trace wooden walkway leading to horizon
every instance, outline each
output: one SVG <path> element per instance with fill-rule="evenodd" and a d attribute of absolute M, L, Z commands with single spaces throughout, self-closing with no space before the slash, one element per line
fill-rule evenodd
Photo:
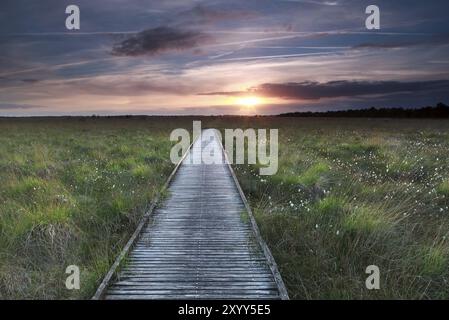
<path fill-rule="evenodd" d="M 226 160 L 220 164 L 191 164 L 189 159 L 201 157 L 201 152 L 192 152 L 192 150 L 204 150 L 206 139 L 226 158 L 221 143 L 213 131 L 204 131 L 202 138 L 197 140 L 176 171 L 168 187 L 169 195 L 150 216 L 128 248 L 125 263 L 117 274 L 105 280 L 94 298 L 115 299 L 289 299 L 286 290 L 270 252 L 261 238 L 250 209 L 232 170 Z"/>

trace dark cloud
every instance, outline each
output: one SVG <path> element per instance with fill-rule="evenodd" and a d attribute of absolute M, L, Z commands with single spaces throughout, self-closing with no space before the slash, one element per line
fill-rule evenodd
<path fill-rule="evenodd" d="M 152 55 L 173 50 L 182 50 L 194 48 L 203 43 L 209 38 L 201 32 L 191 31 L 184 31 L 176 28 L 168 27 L 158 27 L 140 32 L 114 45 L 112 52 L 113 55 L 122 56 L 131 56 Z"/>
<path fill-rule="evenodd" d="M 192 9 L 182 11 L 175 15 L 173 19 L 169 19 L 164 26 L 148 29 L 133 35 L 117 43 L 113 47 L 112 54 L 119 56 L 130 56 L 153 55 L 163 52 L 175 50 L 183 50 L 195 48 L 211 39 L 211 36 L 202 32 L 189 30 L 193 26 L 199 26 L 205 24 L 209 24 L 227 20 L 237 20 L 248 19 L 255 16 L 255 12 L 250 12 L 239 10 L 200 5 L 195 5 Z"/>
<path fill-rule="evenodd" d="M 28 79 L 22 79 L 21 81 L 25 83 L 29 83 L 31 84 L 39 82 L 41 80 L 30 78 L 26 78 Z"/>
<path fill-rule="evenodd" d="M 449 91 L 449 80 L 421 81 L 410 82 L 390 81 L 344 81 L 333 81 L 325 83 L 313 82 L 286 83 L 276 84 L 269 83 L 254 87 L 242 92 L 220 92 L 204 93 L 200 95 L 230 95 L 253 94 L 270 97 L 276 97 L 285 99 L 300 100 L 318 100 L 324 98 L 355 97 L 369 95 L 383 95 L 396 93 L 413 92 L 413 93 L 422 92 L 430 93 L 433 91 Z"/>

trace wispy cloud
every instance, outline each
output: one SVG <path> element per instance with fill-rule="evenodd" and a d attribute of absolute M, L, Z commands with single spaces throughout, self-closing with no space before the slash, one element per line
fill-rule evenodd
<path fill-rule="evenodd" d="M 353 47 L 355 49 L 388 49 L 405 48 L 417 46 L 433 46 L 431 47 L 442 45 L 449 45 L 449 35 L 430 35 L 426 37 L 421 37 L 417 39 L 415 38 L 411 40 L 410 39 L 398 41 L 399 40 L 393 41 L 386 41 L 368 42 L 364 42 Z"/>
<path fill-rule="evenodd" d="M 210 24 L 219 22 L 224 21 L 232 21 L 246 19 L 250 19 L 259 15 L 253 10 L 241 10 L 230 8 L 225 9 L 211 5 L 198 4 L 192 8 L 180 12 L 174 16 L 173 23 L 179 26 L 180 25 L 188 26 L 193 25 Z"/>
<path fill-rule="evenodd" d="M 0 77 L 12 76 L 16 75 L 36 72 L 45 71 L 55 71 L 66 68 L 73 67 L 78 67 L 90 64 L 120 59 L 120 57 L 106 57 L 108 58 L 94 59 L 89 59 L 81 61 L 72 62 L 57 64 L 46 65 L 42 65 L 35 67 L 18 70 L 5 72 L 4 73 L 0 73 Z"/>
<path fill-rule="evenodd" d="M 326 6 L 336 6 L 340 3 L 337 1 L 323 1 L 305 0 L 282 0 L 280 1 L 289 2 L 295 2 L 299 3 L 312 4 Z"/>
<path fill-rule="evenodd" d="M 36 105 L 22 104 L 4 103 L 0 102 L 0 110 L 9 110 L 26 109 L 30 109 L 43 108 L 43 106 Z"/>

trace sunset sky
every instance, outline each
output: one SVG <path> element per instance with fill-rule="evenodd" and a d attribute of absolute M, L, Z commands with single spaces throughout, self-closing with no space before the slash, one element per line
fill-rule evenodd
<path fill-rule="evenodd" d="M 0 0 L 0 116 L 34 115 L 149 114 L 277 114 L 282 112 L 377 107 L 419 107 L 449 101 L 449 2 L 445 0 L 370 0 L 209 0 L 107 0 Z M 65 7 L 70 4 L 79 5 L 81 12 L 81 28 L 78 32 L 65 29 Z M 379 5 L 381 12 L 381 30 L 368 31 L 365 27 L 365 8 L 370 4 Z"/>

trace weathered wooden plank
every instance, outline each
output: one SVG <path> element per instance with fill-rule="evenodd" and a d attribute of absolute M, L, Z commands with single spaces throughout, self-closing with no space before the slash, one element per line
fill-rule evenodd
<path fill-rule="evenodd" d="M 123 276 L 119 278 L 117 284 L 121 281 L 129 281 L 135 283 L 158 283 L 162 284 L 175 282 L 178 283 L 188 282 L 189 283 L 202 283 L 206 282 L 223 283 L 229 283 L 231 279 L 234 284 L 244 283 L 265 282 L 272 283 L 272 279 L 268 277 L 257 277 L 231 276 L 227 277 L 223 276 L 207 277 L 202 277 L 199 281 L 196 276 L 185 276 L 181 278 L 175 275 L 169 276 L 169 275 L 162 276 L 145 276 L 147 277 L 139 276 Z"/>
<path fill-rule="evenodd" d="M 118 282 L 110 287 L 111 293 L 114 290 L 151 290 L 149 291 L 158 290 L 187 290 L 191 289 L 196 291 L 201 290 L 207 291 L 214 290 L 267 290 L 276 291 L 277 287 L 275 283 L 271 282 L 261 282 L 245 283 L 247 282 L 234 283 L 229 281 L 215 282 L 176 282 L 172 282 L 156 283 L 157 282 L 145 283 L 140 283 Z"/>
<path fill-rule="evenodd" d="M 207 284 L 234 285 L 238 286 L 243 285 L 263 284 L 267 286 L 272 286 L 274 285 L 272 281 L 269 281 L 269 278 L 257 279 L 247 279 L 239 281 L 235 281 L 230 282 L 225 278 L 218 279 L 213 280 L 207 279 L 195 279 L 192 282 L 192 278 L 188 279 L 183 278 L 175 281 L 174 279 L 168 279 L 162 282 L 159 279 L 155 280 L 141 279 L 137 280 L 130 278 L 126 279 L 121 279 L 114 284 L 117 285 L 144 285 L 155 284 L 157 285 L 162 283 L 165 285 L 184 283 L 191 284 L 191 283 L 200 284 Z"/>
<path fill-rule="evenodd" d="M 130 294 L 125 295 L 119 294 L 120 295 L 110 294 L 106 295 L 105 299 L 112 300 L 153 300 L 151 299 L 160 300 L 172 300 L 177 299 L 181 300 L 185 299 L 208 300 L 237 300 L 235 299 L 244 300 L 255 300 L 259 299 L 264 300 L 275 300 L 280 299 L 278 295 L 271 294 L 271 295 L 250 294 L 246 294 L 243 298 L 241 294 L 227 294 L 222 293 L 218 294 L 175 294 L 171 295 L 161 294 L 154 294 L 150 295 L 140 294 L 142 295 Z"/>
<path fill-rule="evenodd" d="M 207 260 L 215 258 L 226 258 L 228 261 L 230 257 L 236 259 L 239 261 L 246 259 L 255 260 L 253 261 L 260 260 L 266 261 L 263 258 L 254 256 L 254 254 L 231 251 L 227 252 L 226 251 L 214 253 L 196 252 L 160 252 L 143 252 L 135 253 L 131 256 L 129 260 L 136 260 L 148 258 L 155 259 L 160 258 L 165 259 L 169 258 L 184 257 L 190 258 L 196 260 L 201 259 L 205 259 Z"/>
<path fill-rule="evenodd" d="M 201 293 L 208 294 L 222 294 L 226 292 L 233 294 L 240 294 L 243 298 L 246 294 L 269 295 L 275 295 L 278 293 L 277 289 L 236 289 L 232 288 L 228 289 L 227 288 L 213 289 L 202 288 L 190 289 L 177 288 L 151 289 L 119 289 L 111 288 L 108 290 L 108 294 L 139 294 L 143 295 L 158 294 L 168 294 L 166 295 L 175 294 L 197 294 Z"/>
<path fill-rule="evenodd" d="M 248 270 L 246 269 L 238 270 L 228 273 L 221 269 L 217 270 L 211 269 L 184 269 L 174 268 L 163 272 L 158 269 L 152 269 L 144 270 L 146 269 L 136 270 L 124 270 L 119 276 L 152 276 L 159 275 L 164 276 L 173 275 L 179 275 L 179 278 L 185 278 L 183 277 L 193 276 L 199 279 L 210 277 L 239 277 L 248 275 Z M 263 276 L 270 277 L 268 274 Z"/>

